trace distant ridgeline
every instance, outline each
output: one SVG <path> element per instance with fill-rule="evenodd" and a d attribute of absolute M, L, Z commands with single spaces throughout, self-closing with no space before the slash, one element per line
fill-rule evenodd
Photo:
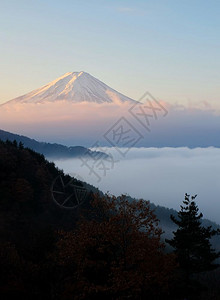
<path fill-rule="evenodd" d="M 6 131 L 0 130 L 0 140 L 5 141 L 7 140 L 12 141 L 16 140 L 19 145 L 20 141 L 24 146 L 44 155 L 48 158 L 58 159 L 61 158 L 74 158 L 84 156 L 95 157 L 99 156 L 101 158 L 106 158 L 109 156 L 108 155 L 102 152 L 94 151 L 92 151 L 87 148 L 80 146 L 75 146 L 69 147 L 59 144 L 53 143 L 39 142 L 33 139 L 28 138 L 28 137 L 11 133 Z"/>

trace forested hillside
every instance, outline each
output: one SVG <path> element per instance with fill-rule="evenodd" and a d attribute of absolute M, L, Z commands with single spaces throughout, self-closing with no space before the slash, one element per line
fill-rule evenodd
<path fill-rule="evenodd" d="M 92 151 L 87 148 L 80 146 L 74 146 L 68 147 L 60 144 L 54 143 L 52 143 L 40 142 L 22 135 L 14 134 L 6 131 L 0 130 L 0 140 L 4 141 L 8 141 L 6 140 L 12 141 L 16 140 L 19 145 L 20 141 L 24 146 L 44 155 L 48 158 L 58 159 L 61 158 L 74 158 L 82 156 L 86 156 L 100 155 L 103 157 L 107 157 L 106 153 Z"/>
<path fill-rule="evenodd" d="M 0 257 L 0 292 L 3 300 L 11 297 L 20 297 L 26 299 L 145 299 L 150 295 L 150 299 L 183 299 L 181 292 L 185 289 L 181 284 L 181 277 L 178 273 L 174 255 L 166 253 L 161 230 L 156 217 L 161 219 L 162 228 L 170 227 L 169 215 L 176 211 L 158 207 L 146 201 L 139 201 L 123 196 L 117 198 L 113 196 L 104 195 L 95 188 L 87 184 L 74 179 L 70 182 L 79 189 L 86 188 L 87 192 L 84 202 L 73 209 L 62 208 L 64 201 L 57 203 L 52 196 L 54 183 L 57 191 L 59 187 L 55 179 L 61 176 L 63 182 L 68 182 L 72 179 L 56 168 L 54 164 L 47 161 L 44 156 L 24 147 L 22 143 L 0 141 L 0 240 L 1 244 Z M 202 299 L 196 287 L 194 299 Z M 152 210 L 155 209 L 156 216 Z"/>

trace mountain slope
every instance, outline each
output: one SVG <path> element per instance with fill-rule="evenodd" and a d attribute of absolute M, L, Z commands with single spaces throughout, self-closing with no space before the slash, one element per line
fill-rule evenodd
<path fill-rule="evenodd" d="M 22 149 L 13 143 L 0 142 L 0 240 L 2 246 L 0 250 L 0 283 L 1 299 L 12 299 L 16 298 L 27 299 L 75 299 L 74 295 L 78 296 L 80 289 L 84 289 L 84 285 L 78 280 L 76 264 L 73 258 L 77 251 L 83 255 L 82 264 L 89 264 L 82 276 L 88 275 L 94 285 L 93 278 L 97 279 L 97 274 L 105 279 L 106 269 L 113 265 L 118 270 L 121 260 L 116 264 L 110 264 L 111 253 L 121 252 L 116 243 L 111 244 L 103 240 L 103 225 L 99 230 L 100 234 L 95 240 L 101 243 L 94 243 L 94 236 L 89 236 L 85 239 L 82 231 L 82 243 L 72 245 L 71 238 L 79 220 L 79 216 L 82 212 L 86 218 L 93 216 L 89 202 L 92 198 L 92 194 L 88 193 L 87 199 L 77 209 L 71 210 L 61 209 L 51 198 L 51 184 L 58 175 L 69 182 L 70 177 L 65 175 L 52 164 L 45 160 L 43 156 L 28 149 Z M 206 274 L 202 278 L 208 286 L 212 293 L 219 295 L 219 269 L 215 272 Z M 75 188 L 86 187 L 88 192 L 92 187 L 75 179 L 73 183 Z M 103 299 L 103 295 L 99 297 L 84 297 L 80 299 Z M 172 277 L 172 281 L 179 275 L 176 271 Z M 171 211 L 167 209 L 164 214 L 168 216 Z M 96 272 L 91 272 L 93 266 L 97 267 Z M 108 237 L 112 231 L 108 225 Z M 133 271 L 135 264 L 127 269 Z M 90 254 L 84 257 L 85 249 Z M 116 273 L 125 277 L 127 273 Z M 209 297 L 203 297 L 199 299 L 212 299 Z M 169 295 L 168 299 L 177 299 Z M 115 299 L 115 297 L 104 297 L 108 299 Z M 84 240 L 90 243 L 85 246 Z M 74 286 L 76 281 L 79 289 Z M 148 269 L 153 264 L 147 264 Z M 122 283 L 119 279 L 117 286 Z M 165 208 L 161 208 L 160 215 Z M 161 269 L 163 264 L 158 264 Z M 98 271 L 103 269 L 104 264 L 104 272 Z M 160 278 L 164 277 L 163 272 Z M 94 188 L 94 192 L 99 191 Z M 128 278 L 132 278 L 132 284 L 134 276 Z M 98 291 L 103 290 L 99 287 Z"/>
<path fill-rule="evenodd" d="M 11 222 L 12 217 L 7 218 L 7 214 L 17 215 L 19 209 L 21 213 L 26 215 L 32 218 L 34 214 L 33 222 L 39 216 L 39 222 L 43 222 L 52 226 L 61 226 L 61 228 L 75 223 L 73 216 L 80 212 L 78 211 L 61 209 L 53 202 L 51 195 L 51 185 L 55 178 L 60 174 L 65 179 L 70 180 L 70 175 L 65 175 L 62 171 L 55 167 L 54 163 L 48 162 L 43 156 L 38 153 L 25 148 L 21 149 L 13 143 L 7 143 L 0 141 L 0 208 L 1 215 L 0 219 L 2 224 L 0 229 Z M 165 232 L 164 237 L 171 237 L 173 230 L 176 230 L 176 225 L 170 219 L 171 213 L 177 218 L 177 211 L 151 203 L 150 204 L 151 209 L 154 210 L 160 225 Z M 88 201 L 90 198 L 90 192 L 104 195 L 99 189 L 85 182 L 75 179 L 73 183 L 84 187 L 88 192 Z M 219 228 L 219 225 L 207 219 L 203 219 L 203 226 L 211 226 L 216 229 Z M 213 240 L 216 249 L 220 249 L 219 237 Z M 128 196 L 128 201 L 138 200 Z M 70 220 L 67 218 L 71 216 Z M 57 219 L 57 213 L 59 216 Z"/>
<path fill-rule="evenodd" d="M 33 139 L 28 138 L 28 137 L 11 133 L 6 131 L 0 130 L 0 140 L 4 141 L 8 140 L 11 141 L 17 141 L 17 143 L 23 143 L 24 146 L 29 148 L 44 155 L 49 158 L 59 159 L 60 158 L 73 158 L 83 156 L 88 156 L 90 157 L 98 155 L 103 158 L 107 158 L 108 156 L 104 153 L 102 152 L 92 151 L 87 148 L 80 146 L 75 146 L 69 147 L 59 144 L 54 144 L 42 142 L 39 142 Z"/>
<path fill-rule="evenodd" d="M 109 103 L 122 103 L 127 101 L 130 102 L 135 102 L 131 98 L 127 97 L 111 88 L 99 80 L 89 74 L 85 72 L 69 72 L 42 87 L 39 88 L 29 93 L 6 102 L 6 104 L 19 103 L 41 103 L 57 101 L 62 101 L 62 100 L 79 103 L 80 102 Z"/>

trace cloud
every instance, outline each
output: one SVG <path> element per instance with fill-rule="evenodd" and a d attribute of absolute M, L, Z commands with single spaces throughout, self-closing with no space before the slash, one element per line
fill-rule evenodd
<path fill-rule="evenodd" d="M 118 152 L 113 148 L 108 149 L 117 162 L 114 166 L 107 171 L 105 177 L 103 170 L 97 167 L 94 169 L 101 177 L 101 181 L 97 183 L 97 178 L 86 166 L 82 166 L 81 160 L 64 160 L 56 161 L 56 164 L 67 172 L 73 174 L 78 174 L 86 181 L 98 187 L 105 192 L 109 191 L 113 194 L 118 195 L 122 193 L 127 193 L 133 197 L 145 199 L 166 207 L 174 208 L 178 210 L 186 192 L 192 194 L 198 194 L 197 203 L 201 211 L 205 217 L 220 223 L 219 210 L 220 212 L 220 203 L 219 199 L 220 191 L 220 149 L 211 147 L 209 148 L 202 148 L 190 149 L 186 147 L 178 148 L 134 148 L 130 150 L 125 158 L 122 158 Z M 107 163 L 106 167 L 111 166 Z"/>
<path fill-rule="evenodd" d="M 132 125 L 143 137 L 138 143 L 136 148 L 129 152 L 125 159 L 114 149 L 114 155 L 120 162 L 116 164 L 109 174 L 101 180 L 100 187 L 105 191 L 109 190 L 113 193 L 128 193 L 136 197 L 141 197 L 162 205 L 178 209 L 185 193 L 199 194 L 198 203 L 206 217 L 218 221 L 220 208 L 219 196 L 220 192 L 219 184 L 220 180 L 220 149 L 214 148 L 197 148 L 211 146 L 220 147 L 220 118 L 219 111 L 208 108 L 167 105 L 168 113 L 165 118 L 159 111 L 156 119 L 151 116 L 150 121 L 150 132 L 145 129 L 137 119 L 129 113 L 130 104 L 112 104 L 108 103 L 98 104 L 85 102 L 81 103 L 72 103 L 65 101 L 51 103 L 39 104 L 21 104 L 0 106 L 0 129 L 28 136 L 42 141 L 63 143 L 69 145 L 79 145 L 92 146 L 97 140 L 102 145 L 106 146 L 110 145 L 104 137 L 105 133 L 122 117 L 129 121 Z M 88 170 L 81 167 L 81 161 L 68 162 L 59 161 L 66 171 L 77 173 L 88 181 L 96 185 L 95 181 L 88 174 Z M 185 146 L 196 148 L 191 150 Z M 180 147 L 175 149 L 169 147 Z"/>

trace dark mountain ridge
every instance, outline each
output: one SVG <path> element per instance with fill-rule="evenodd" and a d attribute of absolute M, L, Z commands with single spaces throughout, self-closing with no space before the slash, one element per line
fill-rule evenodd
<path fill-rule="evenodd" d="M 4 224 L 5 213 L 9 215 L 19 209 L 21 214 L 27 214 L 28 220 L 32 218 L 37 222 L 42 222 L 47 226 L 51 226 L 55 228 L 63 228 L 72 227 L 76 220 L 80 208 L 75 210 L 70 210 L 60 209 L 53 201 L 51 195 L 51 186 L 55 178 L 60 175 L 68 182 L 72 178 L 68 175 L 65 175 L 62 171 L 57 168 L 53 162 L 48 162 L 43 155 L 32 150 L 20 147 L 13 142 L 4 142 L 0 140 L 0 194 L 1 198 L 0 205 L 2 214 L 1 219 Z M 159 226 L 164 230 L 163 239 L 172 237 L 172 231 L 176 230 L 175 224 L 170 219 L 171 214 L 177 217 L 177 210 L 171 209 L 150 203 L 151 208 L 154 210 L 156 215 L 159 220 Z M 92 193 L 98 193 L 103 194 L 99 189 L 85 182 L 81 182 L 80 180 L 74 179 L 75 184 L 85 187 L 89 195 Z M 217 223 L 203 218 L 203 226 L 211 226 L 216 229 L 220 227 Z M 219 236 L 213 239 L 213 245 L 220 250 Z M 137 199 L 127 197 L 132 201 Z M 8 220 L 12 219 L 9 216 Z"/>
<path fill-rule="evenodd" d="M 85 157 L 86 156 L 90 157 L 99 156 L 105 158 L 109 157 L 108 156 L 108 155 L 102 152 L 96 151 L 92 151 L 89 149 L 82 146 L 74 146 L 68 147 L 60 144 L 54 143 L 39 142 L 34 139 L 29 138 L 25 136 L 12 133 L 2 130 L 0 130 L 0 140 L 5 141 L 7 140 L 12 141 L 16 140 L 18 144 L 19 143 L 21 142 L 24 146 L 44 155 L 45 157 L 53 159 L 68 158 L 75 158 L 83 156 Z"/>

